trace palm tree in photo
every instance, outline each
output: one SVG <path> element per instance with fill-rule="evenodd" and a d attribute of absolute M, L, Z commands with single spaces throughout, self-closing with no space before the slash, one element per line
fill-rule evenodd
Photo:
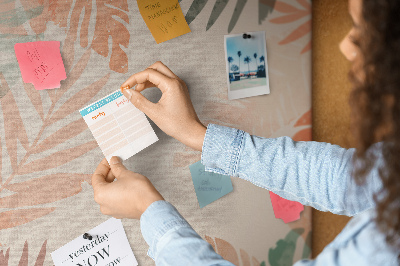
<path fill-rule="evenodd" d="M 256 73 L 258 69 L 257 60 L 257 53 L 253 53 L 255 54 L 253 55 L 255 59 L 255 61 L 256 67 L 255 69 Z"/>
<path fill-rule="evenodd" d="M 262 56 L 259 58 L 260 62 L 260 63 L 264 62 L 264 65 L 260 65 L 258 68 L 258 77 L 266 77 L 266 69 L 265 60 L 264 56 Z"/>
<path fill-rule="evenodd" d="M 265 66 L 265 60 L 264 56 L 261 56 L 259 59 L 261 64 L 261 62 L 264 62 L 264 71 L 266 71 Z"/>
<path fill-rule="evenodd" d="M 230 69 L 232 72 L 238 72 L 239 68 L 236 64 L 233 64 Z"/>
<path fill-rule="evenodd" d="M 230 55 L 227 59 L 229 64 L 229 71 L 231 68 L 231 62 L 235 61 L 234 60 Z"/>
<path fill-rule="evenodd" d="M 240 77 L 240 58 L 242 54 L 241 51 L 239 51 L 237 52 L 239 59 L 239 77 Z M 240 78 L 239 78 L 239 79 L 240 79 Z"/>
<path fill-rule="evenodd" d="M 250 77 L 250 72 L 249 65 L 251 61 L 251 58 L 248 56 L 247 55 L 244 59 L 244 61 L 247 65 L 248 63 L 248 77 Z"/>

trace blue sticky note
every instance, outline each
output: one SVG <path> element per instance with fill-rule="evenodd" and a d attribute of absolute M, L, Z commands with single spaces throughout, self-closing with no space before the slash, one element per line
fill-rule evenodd
<path fill-rule="evenodd" d="M 205 171 L 205 167 L 199 161 L 189 166 L 195 190 L 198 201 L 201 208 L 229 193 L 233 190 L 232 183 L 230 177 L 231 176 L 227 176 L 210 172 Z"/>

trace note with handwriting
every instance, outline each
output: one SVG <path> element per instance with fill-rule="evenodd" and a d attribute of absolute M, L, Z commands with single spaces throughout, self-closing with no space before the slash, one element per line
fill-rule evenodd
<path fill-rule="evenodd" d="M 66 79 L 66 74 L 60 51 L 60 41 L 36 41 L 38 42 L 16 43 L 14 46 L 15 53 L 18 61 L 23 81 L 26 83 L 32 83 L 36 90 L 52 89 L 60 87 L 60 81 Z"/>
<path fill-rule="evenodd" d="M 304 206 L 301 203 L 293 201 L 287 200 L 274 193 L 270 191 L 270 195 L 271 201 L 275 216 L 277 219 L 281 219 L 286 223 L 292 222 L 300 219 L 300 213 L 304 210 Z"/>
<path fill-rule="evenodd" d="M 130 265 L 134 266 L 138 265 L 137 261 L 133 253 L 127 238 L 122 224 L 120 220 L 112 218 L 87 232 L 82 232 L 82 235 L 81 235 L 65 245 L 51 253 L 52 258 L 55 266 L 95 266 Z M 84 233 L 88 233 L 92 238 L 91 240 L 82 238 Z"/>
<path fill-rule="evenodd" d="M 159 140 L 152 128 L 144 113 L 138 109 L 118 90 L 79 111 L 91 131 L 108 162 L 112 156 L 119 156 L 123 161 Z"/>
<path fill-rule="evenodd" d="M 185 34 L 191 32 L 183 14 L 180 6 L 178 0 L 137 0 L 138 7 L 141 14 L 146 24 L 153 36 L 157 43 L 157 44 Z"/>
<path fill-rule="evenodd" d="M 189 166 L 196 194 L 200 207 L 201 208 L 229 193 L 233 190 L 232 183 L 230 177 L 231 176 L 227 176 L 211 172 L 205 171 L 205 167 L 201 163 L 201 161 L 199 161 Z"/>

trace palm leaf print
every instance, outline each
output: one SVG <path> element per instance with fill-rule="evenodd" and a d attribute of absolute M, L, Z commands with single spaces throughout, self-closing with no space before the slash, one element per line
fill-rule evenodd
<path fill-rule="evenodd" d="M 28 22 L 34 32 L 38 35 L 44 33 L 47 27 L 47 22 L 52 21 L 56 25 L 62 28 L 67 28 L 67 35 L 64 52 L 70 54 L 65 60 L 66 71 L 72 66 L 74 59 L 74 47 L 75 41 L 79 38 L 79 45 L 84 48 L 90 48 L 100 55 L 107 58 L 109 53 L 111 53 L 109 64 L 110 69 L 116 72 L 125 73 L 128 71 L 128 58 L 121 46 L 127 48 L 129 44 L 130 34 L 126 27 L 129 23 L 128 11 L 128 4 L 127 0 L 99 0 L 95 1 L 89 0 L 84 1 L 62 0 L 42 1 L 22 0 L 18 1 L 14 0 L 10 0 L 0 4 L 1 15 L 0 26 L 0 33 L 7 33 L 23 35 L 28 35 L 22 24 Z M 89 40 L 89 24 L 91 16 L 96 16 L 96 21 L 93 39 Z M 111 45 L 107 44 L 110 36 L 112 40 Z M 20 5 L 16 4 L 20 1 Z"/>
<path fill-rule="evenodd" d="M 209 236 L 205 235 L 205 239 L 213 248 L 215 252 L 222 256 L 225 260 L 229 261 L 235 265 L 252 266 L 256 266 L 263 265 L 254 257 L 253 256 L 250 260 L 250 257 L 247 252 L 241 249 L 238 251 L 234 248 L 232 244 L 231 244 L 225 240 L 216 237 L 215 239 Z"/>
<path fill-rule="evenodd" d="M 275 5 L 276 0 L 259 0 L 258 9 L 259 7 L 259 24 L 261 25 L 264 20 L 266 19 L 269 14 L 273 12 Z"/>
<path fill-rule="evenodd" d="M 238 0 L 235 7 L 234 12 L 231 18 L 231 20 L 228 27 L 228 33 L 230 33 L 232 31 L 236 24 L 242 12 L 244 7 L 247 2 L 247 0 Z"/>
<path fill-rule="evenodd" d="M 215 22 L 226 6 L 229 0 L 217 0 L 214 6 L 211 14 L 207 24 L 206 30 L 208 30 Z"/>
<path fill-rule="evenodd" d="M 25 149 L 29 149 L 29 143 L 27 134 L 20 115 L 16 102 L 10 91 L 9 93 L 1 99 L 4 121 L 5 139 L 7 150 L 10 156 L 11 160 L 11 165 L 14 172 L 17 171 L 17 141 L 19 140 Z M 0 78 L 2 85 L 8 88 L 8 85 L 4 78 L 0 72 Z"/>
<path fill-rule="evenodd" d="M 191 5 L 185 17 L 188 24 L 190 24 L 201 12 L 209 0 L 194 0 Z M 229 1 L 230 0 L 217 0 L 214 5 L 212 12 L 210 16 L 206 27 L 206 31 L 210 29 L 215 22 L 219 17 Z M 242 12 L 244 7 L 248 0 L 237 0 L 228 28 L 228 34 L 232 31 L 236 24 Z"/>
<path fill-rule="evenodd" d="M 185 17 L 186 20 L 189 25 L 200 13 L 208 1 L 209 0 L 194 0 L 191 5 Z"/>
<path fill-rule="evenodd" d="M 51 207 L 53 208 L 36 208 L 18 209 L 9 211 L 1 212 L 0 215 L 0 230 L 15 227 L 29 222 L 35 220 L 48 214 L 54 211 L 57 208 Z"/>
<path fill-rule="evenodd" d="M 14 227 L 29 222 L 53 212 L 56 208 L 36 208 L 35 205 L 51 203 L 77 194 L 81 191 L 81 184 L 85 181 L 90 182 L 90 176 L 86 174 L 61 173 L 42 176 L 37 172 L 53 169 L 72 161 L 98 146 L 95 140 L 91 139 L 74 147 L 57 148 L 88 129 L 86 125 L 82 119 L 73 121 L 60 128 L 43 139 L 44 133 L 55 122 L 60 121 L 89 103 L 107 83 L 110 77 L 110 72 L 96 81 L 81 89 L 62 104 L 58 104 L 61 98 L 75 83 L 81 76 L 89 61 L 91 48 L 87 50 L 69 72 L 69 78 L 59 89 L 48 91 L 51 104 L 46 113 L 44 113 L 40 92 L 36 91 L 31 84 L 25 84 L 24 86 L 28 101 L 32 103 L 42 125 L 38 133 L 33 136 L 28 136 L 17 103 L 11 90 L 0 100 L 4 123 L 4 142 L 0 141 L 1 145 L 6 148 L 12 171 L 8 177 L 4 178 L 0 188 L 0 193 L 5 189 L 14 193 L 0 198 L 0 207 L 12 210 L 0 212 L 0 220 L 2 228 Z M 28 174 L 31 178 L 22 182 L 15 182 L 15 177 Z M 0 72 L 0 80 L 3 87 L 8 87 L 6 80 Z M 42 156 L 41 153 L 56 148 L 55 152 Z M 64 187 L 61 192 L 57 187 Z M 35 155 L 34 159 L 30 158 Z"/>
<path fill-rule="evenodd" d="M 44 116 L 42 102 L 40 94 L 34 87 L 32 83 L 24 83 L 24 88 L 29 98 L 36 110 L 43 122 Z"/>
<path fill-rule="evenodd" d="M 305 9 L 300 9 L 294 6 L 278 0 L 275 4 L 275 10 L 279 12 L 284 13 L 285 15 L 270 20 L 270 22 L 276 24 L 280 24 L 291 23 L 297 21 L 306 17 L 311 16 L 311 4 L 306 0 L 295 0 Z M 311 31 L 311 17 L 291 32 L 289 35 L 279 42 L 280 45 L 288 44 L 297 40 L 310 33 Z M 303 48 L 300 53 L 302 54 L 306 52 L 311 50 L 311 39 Z"/>
<path fill-rule="evenodd" d="M 301 236 L 304 231 L 304 228 L 295 228 L 288 233 L 284 239 L 281 239 L 276 242 L 276 248 L 270 248 L 268 254 L 268 260 L 271 266 L 293 265 L 294 261 L 294 257 L 297 246 L 297 239 Z M 308 258 L 310 254 L 310 249 L 308 245 L 311 235 L 311 231 L 307 237 L 306 242 L 303 248 L 302 259 Z"/>
<path fill-rule="evenodd" d="M 81 185 L 84 181 L 90 180 L 91 175 L 83 174 L 59 173 L 32 179 L 18 183 L 14 183 L 7 186 L 7 189 L 14 192 L 12 195 L 0 198 L 0 208 L 15 208 L 27 206 L 32 206 L 54 202 L 77 194 L 82 190 Z M 68 187 L 72 189 L 64 189 L 60 190 L 57 188 L 65 188 Z M 25 196 L 29 194 L 29 197 Z"/>
<path fill-rule="evenodd" d="M 46 255 L 46 252 L 47 240 L 45 240 L 40 250 L 35 262 L 34 266 L 43 266 Z M 29 242 L 25 241 L 20 260 L 18 265 L 21 266 L 25 266 L 29 265 L 28 262 L 29 254 L 28 243 Z M 3 251 L 4 250 L 0 250 L 0 265 L 3 266 L 9 266 L 9 258 L 10 248 L 8 248 L 4 256 Z"/>

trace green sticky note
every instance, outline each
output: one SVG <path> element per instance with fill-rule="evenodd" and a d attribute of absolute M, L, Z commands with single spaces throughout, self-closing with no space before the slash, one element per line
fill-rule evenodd
<path fill-rule="evenodd" d="M 205 167 L 199 161 L 189 166 L 196 194 L 200 207 L 201 208 L 229 193 L 233 190 L 232 183 L 230 177 L 231 176 L 227 176 L 210 172 L 205 171 Z"/>

